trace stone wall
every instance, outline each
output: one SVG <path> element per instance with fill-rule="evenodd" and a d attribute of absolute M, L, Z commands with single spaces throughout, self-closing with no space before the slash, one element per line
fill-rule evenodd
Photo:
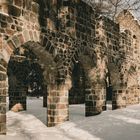
<path fill-rule="evenodd" d="M 95 51 L 97 55 L 97 65 L 98 71 L 95 73 L 99 74 L 99 72 L 101 77 L 102 75 L 102 79 L 101 79 L 104 89 L 109 88 L 111 87 L 113 91 L 114 89 L 115 88 L 119 88 L 120 86 L 119 67 L 119 58 L 120 60 L 119 53 L 119 25 L 113 22 L 113 21 L 106 17 L 102 16 L 98 16 L 97 19 L 96 24 L 95 45 Z M 116 104 L 116 99 L 113 98 L 113 92 L 105 93 L 109 90 L 106 90 L 102 96 L 99 96 L 102 103 L 101 105 L 103 106 L 103 110 L 106 109 L 106 102 L 108 94 L 112 94 L 112 95 L 109 96 L 112 96 L 112 105 Z"/>
<path fill-rule="evenodd" d="M 47 103 L 47 121 L 48 126 L 54 126 L 69 119 L 68 110 L 68 95 L 70 89 L 75 89 L 70 91 L 71 97 L 77 104 L 79 96 L 81 101 L 84 102 L 84 96 L 86 108 L 85 116 L 90 116 L 98 114 L 106 109 L 106 88 L 111 87 L 113 88 L 112 97 L 112 101 L 113 109 L 124 107 L 129 104 L 138 103 L 139 101 L 139 86 L 138 81 L 135 76 L 139 76 L 139 67 L 136 62 L 139 57 L 139 33 L 133 34 L 140 28 L 131 28 L 120 32 L 119 24 L 104 16 L 98 15 L 98 13 L 88 5 L 81 0 L 50 0 L 46 1 L 32 0 L 14 0 L 10 1 L 2 0 L 0 12 L 0 58 L 1 62 L 0 65 L 1 71 L 0 76 L 2 82 L 5 86 L 7 67 L 12 58 L 18 55 L 14 52 L 19 49 L 18 57 L 23 57 L 27 60 L 37 61 L 37 62 L 43 70 L 44 82 L 44 89 L 49 90 L 43 93 L 49 94 L 44 96 L 44 107 Z M 2 107 L 0 117 L 0 133 L 5 133 L 5 112 L 6 102 L 5 98 L 6 96 L 5 87 L 4 85 L 1 89 Z M 11 94 L 10 100 L 11 106 L 20 101 L 26 109 L 26 96 L 24 96 L 24 101 L 19 97 L 15 97 L 15 94 Z M 73 78 L 75 65 L 80 65 L 81 73 L 78 78 Z M 82 85 L 77 86 L 72 82 L 77 82 L 79 85 L 80 76 L 84 79 Z M 32 54 L 36 55 L 36 58 L 31 58 Z M 11 86 L 9 81 L 9 90 Z M 121 26 L 123 25 L 119 20 Z M 10 77 L 11 73 L 7 75 Z M 78 94 L 74 95 L 76 91 Z M 14 62 L 17 63 L 18 59 Z"/>
<path fill-rule="evenodd" d="M 120 42 L 120 46 L 122 54 L 121 56 L 122 60 L 121 71 L 121 78 L 123 83 L 124 83 L 126 91 L 126 96 L 125 94 L 126 100 L 126 105 L 134 104 L 138 104 L 139 102 L 139 81 L 140 77 L 139 79 L 140 68 L 139 70 L 140 65 L 139 61 L 140 53 L 140 44 L 139 40 L 140 34 L 140 26 L 138 22 L 135 18 L 131 11 L 128 11 L 124 10 L 118 15 L 117 20 L 117 21 L 120 25 L 121 31 L 120 35 L 121 37 Z"/>
<path fill-rule="evenodd" d="M 6 70 L 4 66 L 0 66 L 0 136 L 2 134 L 6 134 L 6 94 L 7 96 L 6 91 L 6 84 L 7 86 L 6 79 Z M 5 65 L 5 62 L 1 60 L 1 64 Z"/>
<path fill-rule="evenodd" d="M 36 11 L 38 7 L 38 4 L 33 2 L 32 3 L 28 3 L 24 1 L 20 0 L 19 1 L 15 0 L 11 1 L 3 0 L 0 4 L 1 9 L 0 10 L 0 39 L 1 63 L 0 62 L 1 72 L 0 76 L 1 78 L 1 94 L 0 98 L 1 98 L 0 104 L 1 108 L 0 115 L 0 134 L 2 134 L 6 133 L 6 105 L 7 87 L 4 87 L 7 85 L 6 81 L 7 65 L 13 50 L 21 45 L 25 42 L 31 40 L 39 41 L 39 28 L 38 15 L 38 11 Z M 18 97 L 20 94 L 15 96 L 14 97 L 10 96 L 10 98 L 12 98 L 10 106 L 11 105 L 19 102 L 19 98 L 22 103 L 24 102 L 24 108 L 26 108 L 26 101 L 27 100 L 23 100 L 23 96 Z M 21 92 L 20 88 L 18 88 L 18 90 L 14 91 L 18 94 L 17 92 Z M 4 66 L 3 62 L 5 62 Z M 26 95 L 25 98 L 26 99 Z"/>
<path fill-rule="evenodd" d="M 0 13 L 0 20 L 1 24 L 0 29 L 0 34 L 2 42 L 1 48 L 4 59 L 8 62 L 9 57 L 13 50 L 13 49 L 18 47 L 24 43 L 24 42 L 31 41 L 39 41 L 39 37 L 40 33 L 39 28 L 40 26 L 38 20 L 38 13 L 34 8 L 36 7 L 37 9 L 38 5 L 38 4 L 33 2 L 31 3 L 26 2 L 26 3 L 21 0 L 19 1 L 15 0 L 13 1 L 9 1 L 8 6 L 8 13 L 6 14 Z"/>

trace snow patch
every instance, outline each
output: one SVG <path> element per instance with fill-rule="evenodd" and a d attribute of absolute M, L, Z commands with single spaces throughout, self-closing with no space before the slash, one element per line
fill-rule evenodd
<path fill-rule="evenodd" d="M 49 128 L 45 125 L 43 124 L 47 121 L 46 120 L 42 118 L 46 118 L 47 113 L 46 112 L 46 108 L 42 108 L 42 100 L 37 98 L 28 98 L 28 103 L 27 101 L 28 109 L 29 110 L 17 113 L 10 111 L 7 112 L 7 126 L 8 132 L 6 136 L 0 136 L 0 140 L 103 140 L 101 139 L 106 140 L 125 139 L 129 139 L 131 137 L 132 139 L 139 140 L 140 136 L 138 127 L 140 126 L 140 119 L 139 121 L 140 115 L 140 104 L 138 105 L 129 106 L 128 108 L 113 111 L 109 110 L 110 111 L 105 111 L 101 114 L 96 116 L 90 117 L 84 117 L 85 104 L 79 105 L 70 105 L 70 120 L 72 121 L 66 122 L 55 127 Z M 135 126 L 130 128 L 130 122 L 133 126 Z M 44 120 L 43 123 L 39 120 Z M 123 135 L 126 134 L 127 132 L 127 135 Z M 30 115 L 33 114 L 35 115 Z M 115 130 L 117 129 L 118 131 Z M 112 133 L 107 133 L 110 132 Z"/>
<path fill-rule="evenodd" d="M 17 137 L 23 138 L 26 140 L 32 140 L 30 139 L 37 140 L 47 140 L 45 139 L 52 140 L 91 140 L 101 140 L 101 139 L 95 136 L 90 134 L 88 131 L 78 128 L 76 124 L 71 122 L 67 122 L 52 128 L 49 128 L 45 125 L 33 115 L 28 114 L 25 111 L 16 113 L 11 111 L 8 111 L 7 114 L 8 119 L 7 125 L 8 131 L 7 135 L 13 137 L 19 136 Z M 7 139 L 10 140 L 12 139 Z"/>
<path fill-rule="evenodd" d="M 60 124 L 58 128 L 64 131 L 64 134 L 65 132 L 67 136 L 68 135 L 71 137 L 75 138 L 77 140 L 100 140 L 102 139 L 95 136 L 92 134 L 92 135 L 87 131 L 81 129 L 75 126 L 78 126 L 74 123 L 72 122 L 68 122 L 66 123 L 61 125 Z"/>
<path fill-rule="evenodd" d="M 137 113 L 138 111 L 131 109 L 127 109 L 127 107 L 124 111 L 132 113 Z"/>
<path fill-rule="evenodd" d="M 109 116 L 117 119 L 122 120 L 128 123 L 139 124 L 140 124 L 140 120 L 128 117 L 126 117 L 122 115 L 118 115 L 114 116 L 115 115 L 109 115 Z"/>

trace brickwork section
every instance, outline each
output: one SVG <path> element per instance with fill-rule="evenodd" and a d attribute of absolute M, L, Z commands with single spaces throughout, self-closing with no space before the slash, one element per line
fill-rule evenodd
<path fill-rule="evenodd" d="M 122 57 L 121 64 L 122 62 L 120 76 L 121 76 L 121 80 L 126 89 L 126 105 L 137 104 L 139 103 L 139 84 L 140 84 L 139 80 L 140 68 L 139 70 L 140 65 L 139 60 L 140 49 L 139 47 L 140 43 L 138 38 L 140 37 L 140 32 L 139 28 L 140 26 L 137 20 L 134 20 L 135 18 L 133 14 L 129 11 L 124 10 L 118 15 L 117 20 L 119 22 L 121 30 L 120 37 L 121 35 L 120 43 L 121 53 L 122 51 L 121 59 Z M 120 19 L 124 18 L 123 19 L 123 20 Z"/>
<path fill-rule="evenodd" d="M 140 98 L 139 98 L 140 96 L 139 91 L 139 87 L 131 87 L 127 89 L 126 88 L 118 90 L 114 90 L 113 93 L 113 102 L 112 107 L 113 109 L 126 107 L 128 105 L 139 104 L 140 102 Z"/>
<path fill-rule="evenodd" d="M 58 85 L 60 86 L 54 85 L 50 85 L 49 88 L 48 93 L 49 91 L 48 95 L 48 99 L 47 103 L 48 102 L 47 110 L 48 118 L 47 116 L 48 123 L 48 127 L 54 126 L 61 123 L 65 121 L 68 121 L 69 117 L 68 119 L 68 90 L 67 85 Z"/>
<path fill-rule="evenodd" d="M 6 79 L 6 75 L 5 68 L 4 67 L 0 65 L 0 136 L 2 134 L 6 134 L 6 98 L 7 94 L 6 85 L 7 87 Z"/>
<path fill-rule="evenodd" d="M 131 87 L 127 90 L 126 91 L 126 105 L 128 105 L 139 104 L 140 102 L 140 91 L 139 87 Z"/>
<path fill-rule="evenodd" d="M 114 90 L 113 93 L 112 105 L 112 109 L 115 109 L 122 108 L 126 107 L 126 90 L 125 89 L 122 89 L 118 90 Z"/>
<path fill-rule="evenodd" d="M 116 88 L 116 87 L 118 88 L 122 86 L 122 84 L 120 76 L 120 66 L 121 68 L 120 63 L 121 65 L 120 61 L 121 55 L 120 57 L 121 51 L 119 47 L 120 46 L 119 42 L 120 43 L 118 40 L 120 39 L 120 29 L 119 24 L 113 23 L 110 19 L 106 19 L 105 22 L 105 28 L 107 37 L 106 39 L 107 43 L 107 47 L 108 61 L 107 68 L 108 66 L 108 71 L 107 76 L 108 74 L 107 85 L 105 86 L 110 87 L 111 85 L 112 90 Z M 112 98 L 112 106 L 113 104 L 113 97 Z M 113 93 L 111 94 L 113 95 Z"/>
<path fill-rule="evenodd" d="M 128 16 L 124 15 L 126 11 L 121 15 L 120 13 L 119 17 L 127 17 L 131 22 L 132 20 L 131 26 L 124 26 L 129 21 L 118 18 L 119 24 L 104 16 L 98 15 L 98 13 L 88 5 L 81 0 L 70 0 L 66 1 L 62 0 L 53 0 L 42 1 L 30 0 L 26 1 L 20 0 L 15 0 L 9 1 L 3 0 L 0 13 L 0 50 L 2 58 L 5 63 L 0 62 L 1 65 L 0 70 L 4 68 L 6 72 L 7 66 L 5 66 L 11 62 L 11 56 L 15 56 L 17 50 L 20 50 L 19 56 L 20 54 L 21 61 L 23 57 L 27 60 L 37 61 L 37 62 L 43 69 L 44 83 L 47 87 L 44 91 L 44 106 L 48 106 L 48 126 L 54 126 L 68 119 L 68 91 L 70 90 L 70 103 L 83 103 L 85 99 L 86 107 L 86 116 L 90 116 L 98 114 L 106 109 L 106 98 L 107 94 L 105 89 L 111 87 L 113 91 L 112 96 L 113 109 L 124 107 L 130 104 L 139 103 L 139 76 L 140 72 L 139 57 L 140 50 L 139 45 L 140 32 L 138 23 L 135 21 L 133 16 L 129 13 Z M 24 79 L 18 80 L 22 77 L 16 77 L 16 81 L 21 81 L 15 87 L 11 89 L 12 84 L 9 80 L 10 101 L 10 109 L 16 102 L 21 102 L 26 109 L 26 87 L 23 83 Z M 74 68 L 78 63 L 82 72 L 78 76 L 74 76 Z M 68 76 L 71 77 L 69 89 L 65 83 Z M 13 79 L 12 73 L 8 74 L 9 78 Z M 33 53 L 37 59 L 33 59 Z M 2 100 L 6 97 L 2 95 Z M 1 126 L 1 131 L 5 130 Z M 49 95 L 47 100 L 46 93 Z M 19 73 L 23 70 L 19 69 Z M 15 59 L 17 63 L 19 61 Z"/>
<path fill-rule="evenodd" d="M 86 89 L 86 92 L 89 92 L 89 94 L 86 94 L 86 116 L 91 116 L 99 114 L 104 110 L 105 104 L 105 90 L 103 89 L 97 89 L 93 88 L 95 89 Z"/>

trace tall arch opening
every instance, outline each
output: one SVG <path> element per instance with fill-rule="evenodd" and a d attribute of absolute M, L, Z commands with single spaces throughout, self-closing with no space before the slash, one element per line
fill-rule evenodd
<path fill-rule="evenodd" d="M 84 104 L 84 107 L 83 105 L 77 109 L 82 111 L 86 117 L 91 116 L 97 115 L 104 111 L 106 107 L 106 92 L 105 79 L 106 74 L 104 69 L 101 68 L 103 67 L 98 66 L 97 63 L 96 54 L 92 54 L 87 50 L 82 54 L 80 54 L 76 62 L 74 65 L 72 73 L 72 87 L 69 93 L 69 100 L 70 104 Z M 79 112 L 75 111 L 75 114 L 81 114 L 81 112 Z M 102 65 L 104 66 L 104 61 Z M 73 111 L 75 110 L 73 109 L 72 109 Z"/>
<path fill-rule="evenodd" d="M 38 67 L 35 63 L 39 64 L 43 70 L 43 89 L 45 96 L 44 101 L 46 106 L 47 103 L 47 112 L 47 114 L 45 110 L 44 113 L 46 113 L 45 123 L 47 119 L 47 126 L 50 127 L 54 126 L 68 120 L 68 90 L 70 85 L 69 80 L 69 78 L 65 77 L 63 77 L 64 71 L 63 73 L 63 69 L 59 69 L 59 72 L 53 57 L 48 51 L 47 51 L 45 47 L 43 47 L 38 43 L 31 41 L 29 41 L 23 45 L 18 47 L 17 48 L 11 57 L 11 58 L 8 65 L 12 65 L 11 61 L 15 63 L 17 67 L 17 70 L 13 69 L 9 66 L 9 71 L 8 76 L 13 76 L 10 71 L 11 70 L 15 77 L 16 82 L 10 81 L 10 77 L 9 80 L 10 85 L 9 88 L 11 93 L 9 94 L 12 96 L 17 96 L 13 98 L 10 98 L 10 108 L 12 108 L 16 103 L 20 103 L 24 110 L 26 110 L 26 95 L 29 90 L 29 86 L 31 89 L 31 84 L 34 81 L 30 81 L 27 77 L 29 77 L 31 70 L 32 66 L 35 65 L 35 67 Z M 14 88 L 10 88 L 12 84 L 10 83 L 14 83 L 13 86 L 16 87 L 18 86 L 16 85 L 20 85 L 20 90 L 17 92 L 13 90 L 14 91 L 10 90 Z M 48 94 L 46 96 L 46 94 L 48 90 Z M 14 102 L 11 100 L 14 99 Z"/>
<path fill-rule="evenodd" d="M 112 110 L 112 100 L 113 96 L 112 98 L 113 94 L 113 88 L 111 82 L 110 71 L 107 72 L 109 73 L 107 73 L 105 82 L 106 88 L 106 95 L 105 102 L 105 106 L 104 110 Z"/>
<path fill-rule="evenodd" d="M 31 99 L 32 101 L 33 97 L 37 97 L 42 96 L 47 97 L 47 88 L 45 88 L 47 85 L 44 79 L 44 75 L 43 74 L 44 70 L 41 65 L 42 64 L 38 62 L 39 60 L 38 56 L 35 54 L 34 54 L 32 50 L 28 49 L 29 45 L 32 45 L 30 44 L 24 44 L 15 50 L 11 56 L 8 65 L 7 70 L 9 89 L 8 87 L 9 101 L 9 109 L 14 111 L 17 112 L 21 110 L 27 110 L 27 113 L 30 113 L 34 115 L 37 115 L 34 111 L 33 113 L 32 107 L 34 103 L 30 101 Z M 45 98 L 42 102 L 40 105 L 40 103 L 38 104 L 42 107 L 47 104 L 47 98 Z M 46 117 L 41 120 L 42 121 L 43 120 L 46 125 Z M 45 114 L 41 116 L 45 116 L 46 115 L 45 111 L 44 111 Z M 37 117 L 40 119 L 38 116 L 35 117 Z M 41 111 L 42 112 L 43 114 L 43 111 Z"/>
<path fill-rule="evenodd" d="M 71 87 L 69 91 L 69 114 L 70 120 L 76 120 L 81 119 L 85 117 L 85 99 L 86 93 L 85 72 L 83 67 L 80 61 L 78 61 L 74 63 L 74 65 L 71 76 Z"/>
<path fill-rule="evenodd" d="M 74 64 L 74 68 L 72 72 L 72 79 L 71 77 L 72 81 L 72 87 L 69 91 L 69 104 L 84 104 L 85 102 L 85 75 L 84 70 L 79 62 Z"/>

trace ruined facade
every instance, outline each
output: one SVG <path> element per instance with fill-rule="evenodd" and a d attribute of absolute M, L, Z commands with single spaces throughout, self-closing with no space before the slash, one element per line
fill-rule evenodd
<path fill-rule="evenodd" d="M 9 110 L 17 103 L 21 103 L 24 109 L 26 110 L 26 98 L 29 87 L 28 78 L 32 69 L 38 68 L 41 76 L 41 80 L 44 97 L 44 106 L 47 106 L 47 124 L 49 127 L 54 126 L 65 121 L 69 120 L 68 105 L 74 103 L 85 103 L 85 116 L 91 116 L 96 115 L 107 109 L 106 108 L 107 99 L 112 100 L 112 109 L 115 109 L 125 107 L 130 104 L 135 104 L 140 102 L 139 99 L 140 95 L 139 90 L 139 32 L 139 24 L 131 17 L 132 25 L 136 28 L 127 28 L 124 23 L 119 20 L 123 15 L 118 16 L 118 21 L 120 24 L 116 23 L 108 18 L 100 15 L 88 5 L 80 0 L 49 0 L 45 1 L 37 0 L 3 0 L 0 4 L 0 134 L 6 134 L 6 96 L 9 95 Z M 124 27 L 125 29 L 121 31 L 120 27 Z M 7 84 L 8 86 L 8 94 L 7 91 Z"/>

